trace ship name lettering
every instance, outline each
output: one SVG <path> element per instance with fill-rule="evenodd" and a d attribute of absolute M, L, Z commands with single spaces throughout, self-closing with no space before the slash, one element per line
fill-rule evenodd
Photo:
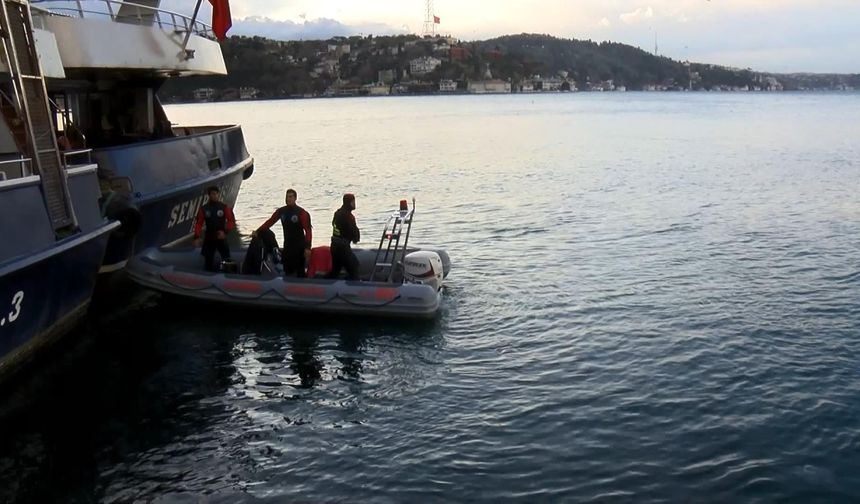
<path fill-rule="evenodd" d="M 17 291 L 13 296 L 11 300 L 11 310 L 5 314 L 0 314 L 0 326 L 4 326 L 7 322 L 12 323 L 16 321 L 21 314 L 22 304 L 24 297 L 24 291 Z"/>
<path fill-rule="evenodd" d="M 206 196 L 199 196 L 189 200 L 187 200 L 174 206 L 171 210 L 170 214 L 170 218 L 167 225 L 168 229 L 187 221 L 193 220 L 196 215 Z"/>

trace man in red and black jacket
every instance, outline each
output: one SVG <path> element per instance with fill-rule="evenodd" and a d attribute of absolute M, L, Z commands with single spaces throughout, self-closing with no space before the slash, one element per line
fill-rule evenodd
<path fill-rule="evenodd" d="M 284 235 L 284 252 L 283 256 L 284 276 L 305 277 L 305 261 L 309 258 L 312 245 L 312 230 L 310 214 L 301 207 L 296 204 L 297 194 L 294 189 L 287 189 L 285 199 L 286 205 L 276 210 L 270 218 L 257 229 L 256 233 L 266 230 L 279 221 L 282 223 Z"/>
<path fill-rule="evenodd" d="M 205 233 L 203 240 L 201 253 L 205 260 L 205 270 L 210 271 L 217 271 L 214 265 L 214 255 L 217 249 L 222 261 L 230 261 L 230 251 L 226 242 L 226 234 L 235 228 L 235 219 L 231 208 L 227 205 L 220 201 L 220 189 L 216 186 L 207 187 L 208 201 L 198 211 L 194 228 L 194 245 L 199 247 L 203 228 L 205 222 Z"/>
<path fill-rule="evenodd" d="M 347 193 L 343 197 L 343 205 L 334 213 L 332 224 L 333 228 L 331 242 L 332 269 L 328 278 L 337 278 L 344 267 L 347 272 L 347 279 L 354 280 L 359 280 L 359 261 L 351 249 L 351 243 L 358 243 L 360 239 L 360 232 L 352 212 L 356 207 L 354 194 Z"/>

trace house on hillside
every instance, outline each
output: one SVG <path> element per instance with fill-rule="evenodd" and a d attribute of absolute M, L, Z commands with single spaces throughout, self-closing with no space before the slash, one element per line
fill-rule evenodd
<path fill-rule="evenodd" d="M 410 61 L 410 73 L 414 75 L 422 75 L 431 72 L 441 65 L 441 60 L 437 58 L 428 56 L 424 56 L 422 57 L 416 58 Z"/>

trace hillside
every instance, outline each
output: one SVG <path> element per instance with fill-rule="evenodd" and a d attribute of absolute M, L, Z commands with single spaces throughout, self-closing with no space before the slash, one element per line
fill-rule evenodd
<path fill-rule="evenodd" d="M 492 79 L 509 82 L 510 91 L 571 90 L 734 90 L 860 89 L 860 75 L 773 74 L 706 64 L 682 62 L 655 55 L 625 44 L 567 39 L 535 34 L 521 34 L 474 42 L 464 42 L 443 38 L 421 38 L 415 35 L 376 37 L 340 37 L 323 41 L 278 41 L 257 37 L 230 37 L 221 44 L 229 75 L 221 77 L 197 77 L 169 80 L 159 93 L 165 101 L 185 101 L 194 99 L 194 89 L 212 88 L 206 99 L 237 99 L 240 92 L 248 97 L 271 98 L 306 96 L 367 94 L 388 87 L 386 92 L 415 93 L 438 92 L 440 80 L 448 80 L 452 90 L 467 91 L 469 81 Z M 372 89 L 372 83 L 385 83 Z"/>

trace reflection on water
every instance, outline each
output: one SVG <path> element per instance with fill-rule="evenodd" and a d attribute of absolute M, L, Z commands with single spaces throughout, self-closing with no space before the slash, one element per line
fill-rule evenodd
<path fill-rule="evenodd" d="M 362 355 L 363 339 L 360 333 L 346 329 L 342 329 L 339 335 L 339 343 L 337 347 L 338 353 L 335 358 L 341 363 L 339 378 L 350 381 L 357 382 L 361 382 L 362 364 Z"/>
<path fill-rule="evenodd" d="M 323 364 L 317 356 L 315 352 L 317 344 L 317 338 L 315 335 L 298 333 L 291 335 L 291 347 L 292 360 L 291 367 L 299 378 L 301 387 L 308 388 L 313 387 L 322 375 Z"/>
<path fill-rule="evenodd" d="M 210 492 L 213 488 L 242 490 L 255 481 L 252 468 L 268 465 L 257 452 L 258 447 L 268 458 L 286 456 L 278 434 L 286 428 L 325 422 L 315 409 L 323 403 L 335 408 L 362 403 L 368 382 L 364 375 L 386 345 L 396 345 L 398 353 L 419 350 L 437 333 L 436 323 L 365 322 L 346 319 L 289 321 L 283 314 L 267 312 L 233 312 L 175 298 L 144 295 L 148 301 L 106 324 L 92 325 L 76 334 L 77 342 L 48 360 L 49 371 L 15 386 L 1 417 L 3 432 L 16 432 L 14 437 L 3 436 L 0 446 L 0 470 L 16 477 L 0 487 L 0 501 L 90 499 L 94 488 L 86 482 L 101 480 L 97 493 L 118 501 L 133 500 L 142 495 L 172 495 L 179 480 L 186 492 Z M 76 464 L 82 453 L 95 457 L 94 464 Z M 360 424 L 365 420 L 359 417 L 349 421 Z M 199 322 L 189 324 L 189 313 Z"/>

